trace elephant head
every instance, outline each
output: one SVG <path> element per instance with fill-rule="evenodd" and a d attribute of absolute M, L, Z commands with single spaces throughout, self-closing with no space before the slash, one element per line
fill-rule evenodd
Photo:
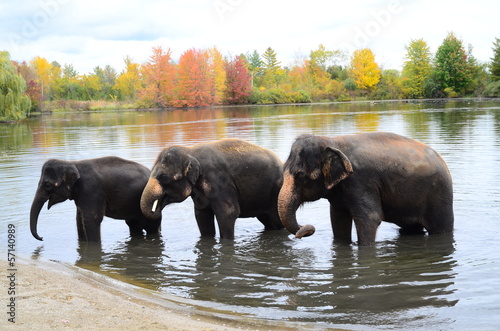
<path fill-rule="evenodd" d="M 72 193 L 74 185 L 80 177 L 80 174 L 76 166 L 68 162 L 60 160 L 48 160 L 43 166 L 41 176 L 35 196 L 32 203 L 30 214 L 30 227 L 32 235 L 38 240 L 42 240 L 44 239 L 37 234 L 37 224 L 40 211 L 47 200 L 49 201 L 48 208 L 49 209 L 56 204 L 72 198 Z"/>
<path fill-rule="evenodd" d="M 188 154 L 188 148 L 174 146 L 163 150 L 160 154 L 152 170 L 149 181 L 143 191 L 141 198 L 141 210 L 146 217 L 153 219 L 159 217 L 163 208 L 170 203 L 181 202 L 191 195 L 194 186 L 200 175 L 200 164 L 196 158 Z"/>
<path fill-rule="evenodd" d="M 302 226 L 297 223 L 296 216 L 297 209 L 306 201 L 314 201 L 325 197 L 329 190 L 341 181 L 353 173 L 353 169 L 351 163 L 345 154 L 338 149 L 328 145 L 328 140 L 322 137 L 318 137 L 311 135 L 304 135 L 297 138 L 292 146 L 290 154 L 284 166 L 284 181 L 278 197 L 278 210 L 281 221 L 288 231 L 300 238 L 314 234 L 315 228 L 311 225 Z"/>

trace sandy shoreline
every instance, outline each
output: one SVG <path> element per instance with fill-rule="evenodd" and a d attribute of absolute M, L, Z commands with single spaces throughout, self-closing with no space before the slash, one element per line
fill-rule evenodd
<path fill-rule="evenodd" d="M 0 324 L 0 329 L 35 330 L 81 328 L 87 330 L 103 329 L 158 330 L 304 330 L 304 325 L 292 323 L 267 321 L 238 316 L 233 317 L 215 312 L 205 312 L 189 304 L 157 297 L 146 290 L 122 283 L 92 272 L 75 267 L 58 263 L 27 260 L 16 261 L 15 282 L 15 296 L 8 295 L 9 282 L 7 262 L 2 259 L 1 264 L 6 275 L 3 279 L 2 307 L 4 307 Z M 15 297 L 15 323 L 9 322 L 8 305 L 11 297 Z"/>

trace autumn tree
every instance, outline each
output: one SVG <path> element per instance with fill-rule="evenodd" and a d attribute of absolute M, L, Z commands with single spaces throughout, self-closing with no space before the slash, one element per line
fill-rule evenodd
<path fill-rule="evenodd" d="M 42 95 L 41 86 L 38 82 L 37 74 L 33 68 L 29 66 L 27 62 L 23 61 L 22 63 L 18 64 L 14 63 L 17 67 L 17 71 L 22 75 L 25 81 L 27 86 L 25 94 L 28 95 L 31 101 L 31 110 L 35 110 L 40 108 L 42 99 Z"/>
<path fill-rule="evenodd" d="M 213 80 L 209 71 L 208 59 L 208 55 L 206 51 L 192 48 L 186 51 L 182 54 L 179 60 L 178 66 L 177 95 L 174 104 L 178 106 L 208 106 L 212 103 Z"/>
<path fill-rule="evenodd" d="M 441 90 L 445 91 L 448 96 L 454 96 L 457 94 L 462 94 L 471 82 L 471 76 L 468 69 L 467 54 L 464 48 L 461 40 L 456 37 L 453 33 L 449 33 L 437 50 L 435 57 L 435 78 Z"/>
<path fill-rule="evenodd" d="M 0 120 L 17 120 L 25 117 L 31 106 L 30 98 L 25 94 L 26 88 L 26 83 L 23 77 L 18 73 L 16 68 L 12 62 L 11 62 L 9 53 L 1 50 L 0 55 Z"/>
<path fill-rule="evenodd" d="M 381 72 L 378 65 L 375 61 L 373 52 L 369 49 L 364 49 L 354 51 L 351 61 L 351 72 L 352 78 L 359 89 L 363 89 L 372 90 L 380 82 Z"/>
<path fill-rule="evenodd" d="M 211 77 L 212 83 L 211 98 L 212 96 L 211 104 L 221 104 L 223 101 L 225 92 L 226 84 L 226 77 L 225 62 L 222 54 L 214 47 L 207 50 L 208 62 L 208 69 Z"/>
<path fill-rule="evenodd" d="M 81 98 L 83 100 L 96 100 L 99 96 L 102 89 L 102 85 L 98 77 L 95 73 L 92 73 L 81 76 L 79 81 L 81 88 L 82 93 Z"/>
<path fill-rule="evenodd" d="M 132 100 L 136 98 L 137 92 L 141 87 L 141 82 L 139 74 L 139 70 L 140 68 L 139 64 L 133 62 L 131 58 L 127 56 L 124 60 L 125 64 L 125 69 L 119 76 L 116 80 L 114 88 L 118 93 L 118 94 L 121 99 L 125 99 Z"/>
<path fill-rule="evenodd" d="M 242 56 L 238 56 L 230 60 L 226 61 L 225 66 L 226 78 L 225 99 L 228 104 L 241 104 L 248 103 L 248 99 L 252 91 L 251 81 L 252 77 L 248 69 L 248 64 Z"/>
<path fill-rule="evenodd" d="M 144 78 L 145 86 L 139 93 L 139 97 L 147 106 L 164 107 L 173 105 L 175 81 L 175 66 L 172 62 L 170 49 L 165 50 L 160 46 L 158 47 L 153 47 L 153 53 L 147 63 L 142 66 L 142 74 Z"/>
<path fill-rule="evenodd" d="M 430 49 L 427 44 L 422 38 L 417 40 L 412 40 L 405 48 L 407 52 L 405 56 L 405 60 L 402 72 L 402 78 L 404 94 L 410 98 L 420 98 L 424 96 L 425 81 L 431 76 L 432 71 L 431 54 Z"/>
<path fill-rule="evenodd" d="M 38 84 L 40 84 L 41 88 L 42 95 L 42 99 L 46 98 L 49 94 L 51 86 L 52 78 L 52 65 L 44 58 L 37 56 L 30 61 L 30 65 L 34 70 L 37 76 Z"/>

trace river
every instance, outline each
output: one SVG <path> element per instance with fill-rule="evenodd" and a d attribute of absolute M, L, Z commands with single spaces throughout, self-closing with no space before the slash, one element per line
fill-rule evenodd
<path fill-rule="evenodd" d="M 382 329 L 405 330 L 493 330 L 500 327 L 500 252 L 497 248 L 500 236 L 500 100 L 456 100 L 449 101 L 380 102 L 214 108 L 189 110 L 57 113 L 35 117 L 17 124 L 0 124 L 0 212 L 1 254 L 6 256 L 8 224 L 14 224 L 17 230 L 17 254 L 30 258 L 65 262 L 167 295 L 174 295 L 206 307 L 270 320 L 295 321 L 322 328 L 337 327 L 359 330 Z M 374 131 L 391 131 L 422 141 L 440 153 L 449 166 L 454 182 L 455 231 L 453 236 L 400 236 L 395 225 L 384 223 L 379 227 L 375 248 L 368 249 L 334 243 L 329 218 L 328 202 L 322 200 L 307 204 L 298 211 L 299 222 L 314 224 L 317 233 L 298 241 L 285 230 L 266 232 L 256 219 L 237 219 L 234 243 L 200 238 L 190 199 L 163 209 L 163 232 L 160 238 L 131 240 L 125 222 L 106 218 L 102 225 L 102 244 L 78 243 L 75 219 L 76 209 L 72 201 L 67 201 L 41 212 L 37 229 L 44 242 L 36 241 L 29 232 L 29 211 L 43 163 L 50 158 L 73 160 L 113 155 L 133 160 L 151 167 L 161 149 L 172 144 L 187 145 L 224 138 L 241 138 L 272 150 L 285 161 L 294 138 L 303 132 L 329 136 Z"/>

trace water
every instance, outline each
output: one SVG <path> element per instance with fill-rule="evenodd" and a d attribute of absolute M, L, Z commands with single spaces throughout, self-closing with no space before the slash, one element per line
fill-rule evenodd
<path fill-rule="evenodd" d="M 298 321 L 318 327 L 342 327 L 352 329 L 491 330 L 500 328 L 500 254 L 496 248 L 500 232 L 499 206 L 500 198 L 500 101 L 455 101 L 451 102 L 403 102 L 292 106 L 235 107 L 184 111 L 57 114 L 43 116 L 18 124 L 0 125 L 0 211 L 1 255 L 6 256 L 8 223 L 17 227 L 17 254 L 36 259 L 63 261 L 162 293 L 195 301 L 205 307 L 235 312 L 265 319 Z M 124 221 L 105 218 L 102 227 L 102 244 L 78 244 L 75 220 L 76 209 L 70 200 L 40 212 L 38 231 L 45 241 L 36 241 L 29 232 L 29 211 L 43 164 L 49 158 L 72 160 L 112 155 L 134 160 L 151 168 L 159 151 L 169 144 L 189 144 L 229 137 L 242 138 L 275 151 L 282 160 L 287 158 L 293 139 L 303 132 L 330 136 L 369 131 L 390 131 L 415 138 L 435 148 L 446 161 L 454 178 L 455 212 L 455 232 L 453 236 L 431 237 L 400 237 L 394 225 L 383 223 L 379 229 L 375 248 L 361 248 L 333 243 L 327 201 L 308 203 L 298 211 L 299 222 L 315 224 L 316 235 L 298 241 L 285 231 L 266 232 L 256 219 L 237 220 L 234 243 L 229 243 L 218 239 L 200 239 L 191 200 L 164 208 L 161 239 L 130 240 Z"/>

